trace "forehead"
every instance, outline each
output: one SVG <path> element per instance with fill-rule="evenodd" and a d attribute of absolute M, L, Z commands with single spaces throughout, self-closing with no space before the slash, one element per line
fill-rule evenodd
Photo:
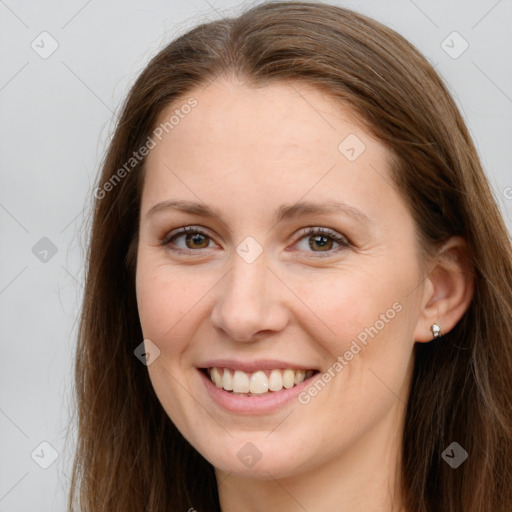
<path fill-rule="evenodd" d="M 178 198 L 203 201 L 214 207 L 228 203 L 237 214 L 243 214 L 259 203 L 262 213 L 276 203 L 292 203 L 301 199 L 334 200 L 357 204 L 360 209 L 369 209 L 369 215 L 378 213 L 377 209 L 400 199 L 390 185 L 388 170 L 390 154 L 384 145 L 369 133 L 355 112 L 329 95 L 307 84 L 278 82 L 258 88 L 223 79 L 211 83 L 205 88 L 198 87 L 166 108 L 159 116 L 157 126 L 168 122 L 168 128 L 146 158 L 146 176 L 143 195 L 143 210 L 148 210 L 155 201 Z M 192 97 L 196 104 L 193 109 L 183 108 Z M 172 127 L 169 121 L 174 116 Z"/>
<path fill-rule="evenodd" d="M 286 150 L 296 150 L 307 151 L 314 146 L 317 151 L 321 145 L 337 156 L 340 138 L 353 132 L 366 135 L 361 116 L 335 98 L 308 84 L 299 82 L 275 82 L 259 87 L 247 85 L 224 77 L 213 82 L 204 88 L 199 87 L 174 102 L 160 114 L 157 124 L 162 126 L 174 116 L 173 125 L 169 131 L 173 136 L 168 138 L 168 143 L 178 145 L 185 140 L 201 148 L 209 145 L 227 147 L 232 151 L 249 147 L 258 147 L 264 144 L 268 153 Z M 197 105 L 186 114 L 178 117 L 174 114 L 193 97 Z"/>

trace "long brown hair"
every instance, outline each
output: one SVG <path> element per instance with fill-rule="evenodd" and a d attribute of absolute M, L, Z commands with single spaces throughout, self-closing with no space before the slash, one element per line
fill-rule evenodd
<path fill-rule="evenodd" d="M 146 368 L 133 353 L 142 340 L 134 285 L 140 202 L 145 158 L 108 187 L 107 183 L 145 143 L 163 109 L 187 98 L 190 91 L 222 75 L 233 75 L 250 85 L 259 86 L 289 79 L 311 84 L 354 109 L 371 132 L 386 144 L 396 159 L 392 169 L 393 183 L 407 202 L 417 226 L 421 248 L 429 255 L 453 234 L 463 237 L 468 244 L 475 283 L 474 296 L 467 311 L 452 331 L 430 343 L 416 343 L 414 374 L 404 425 L 401 483 L 409 512 L 511 512 L 512 506 L 512 265 L 511 240 L 462 117 L 441 79 L 422 55 L 400 35 L 377 22 L 355 12 L 328 4 L 301 2 L 268 2 L 246 10 L 242 15 L 199 25 L 173 41 L 155 56 L 135 82 L 123 106 L 112 141 L 104 158 L 95 201 L 87 260 L 85 289 L 75 362 L 76 409 L 78 432 L 68 509 L 78 502 L 80 511 L 185 511 L 191 508 L 210 512 L 220 510 L 214 468 L 185 440 L 164 411 L 153 390 Z M 468 452 L 468 460 L 455 470 L 442 459 L 442 453 L 454 440 Z"/>

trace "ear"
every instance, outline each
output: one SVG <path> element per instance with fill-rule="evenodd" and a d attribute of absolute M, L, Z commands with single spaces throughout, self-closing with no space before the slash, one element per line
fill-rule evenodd
<path fill-rule="evenodd" d="M 451 330 L 461 318 L 469 306 L 474 292 L 474 270 L 470 260 L 466 242 L 463 238 L 454 235 L 441 248 L 434 264 L 425 281 L 424 290 L 420 313 L 414 334 L 416 342 L 430 342 L 434 337 L 431 330 L 432 324 L 437 323 L 441 329 L 441 335 L 445 334 Z"/>

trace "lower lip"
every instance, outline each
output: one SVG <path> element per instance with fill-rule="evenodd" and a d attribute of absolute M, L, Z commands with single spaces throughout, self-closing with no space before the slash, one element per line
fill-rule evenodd
<path fill-rule="evenodd" d="M 239 395 L 225 390 L 216 386 L 207 375 L 200 370 L 198 370 L 205 386 L 212 399 L 221 407 L 231 412 L 243 414 L 258 414 L 269 413 L 277 410 L 289 403 L 299 395 L 301 391 L 311 383 L 315 375 L 290 389 L 286 389 L 276 392 L 268 392 L 260 396 L 249 396 Z"/>

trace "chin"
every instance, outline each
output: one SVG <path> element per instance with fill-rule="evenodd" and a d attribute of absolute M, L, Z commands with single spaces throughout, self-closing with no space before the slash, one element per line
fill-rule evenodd
<path fill-rule="evenodd" d="M 236 441 L 232 438 L 229 446 L 224 445 L 213 451 L 210 446 L 206 451 L 199 452 L 218 470 L 227 473 L 245 477 L 266 480 L 291 477 L 303 471 L 308 470 L 306 466 L 312 463 L 313 454 L 309 456 L 301 450 L 296 449 L 301 444 L 294 442 L 284 443 L 276 437 L 276 443 L 271 443 L 263 438 L 268 435 L 267 431 L 259 442 L 253 435 L 237 436 Z M 307 465 L 306 460 L 311 461 Z"/>

